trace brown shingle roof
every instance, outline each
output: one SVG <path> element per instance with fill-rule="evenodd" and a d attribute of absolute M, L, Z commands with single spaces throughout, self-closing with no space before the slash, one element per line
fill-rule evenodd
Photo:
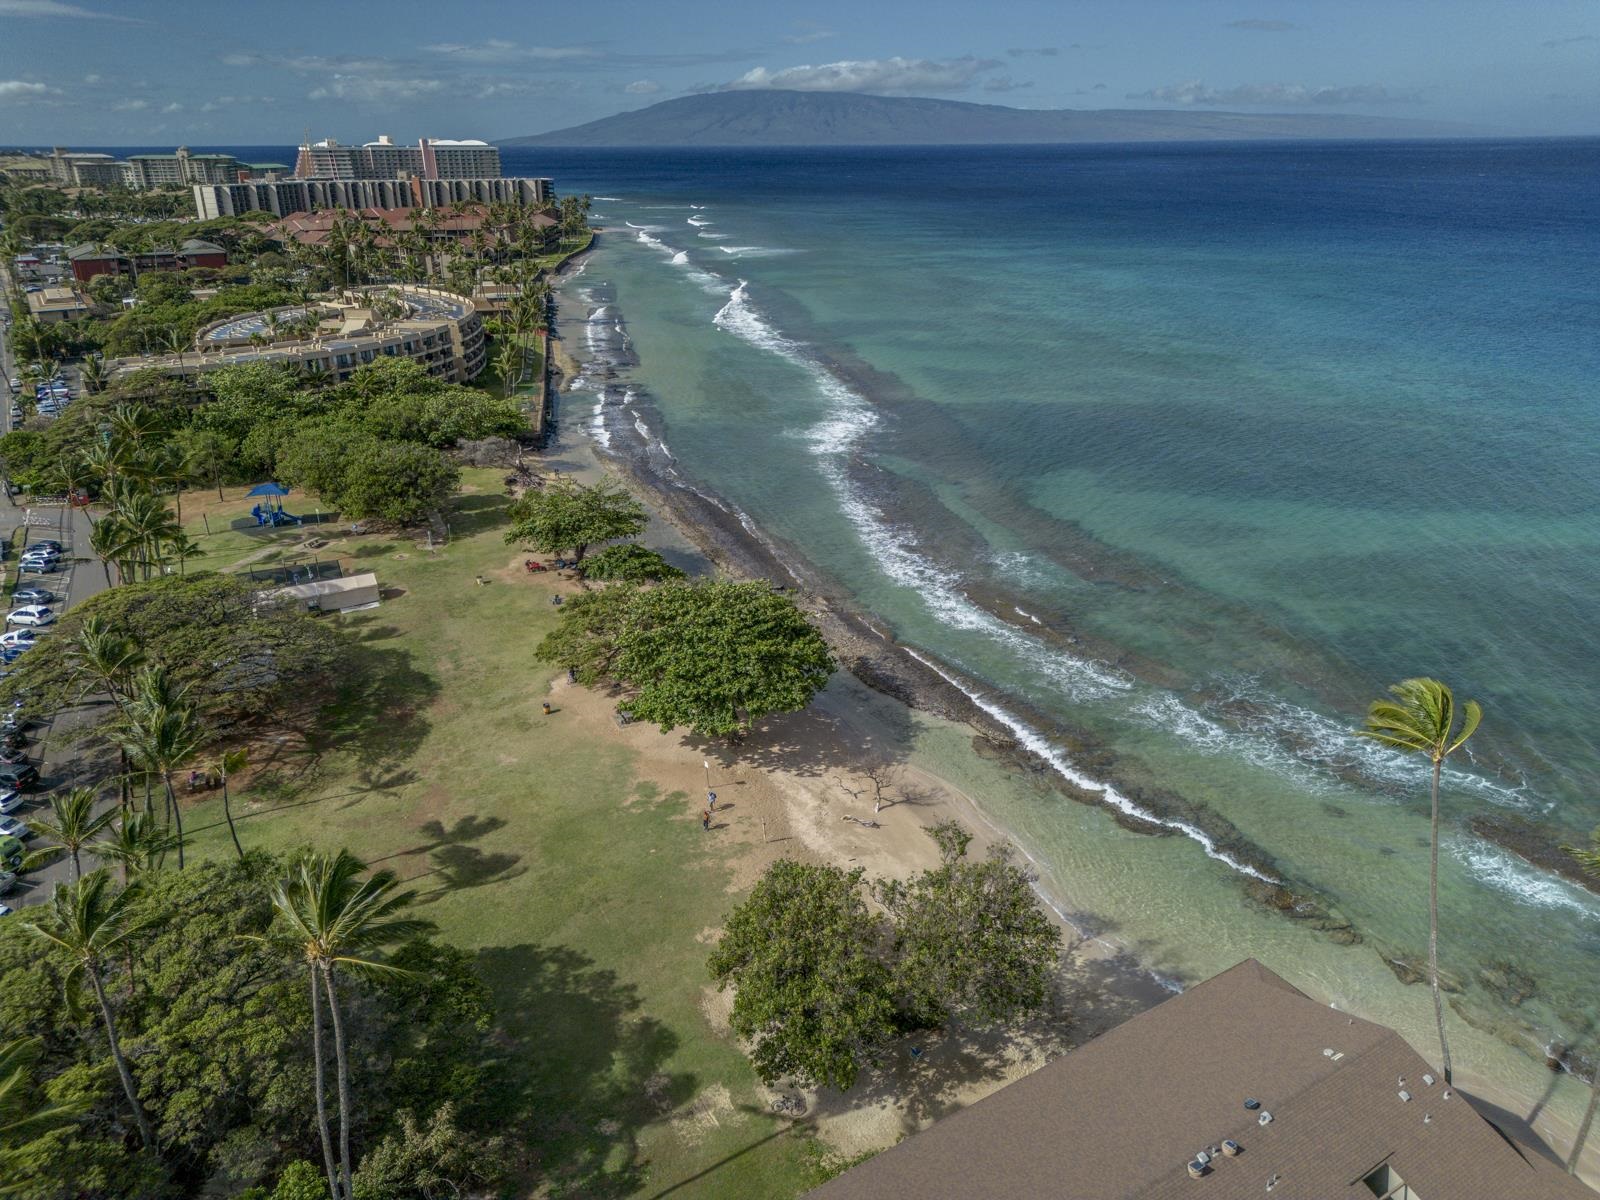
<path fill-rule="evenodd" d="M 1594 1192 L 1505 1138 L 1444 1083 L 1395 1032 L 1317 1003 L 1256 962 L 1250 959 L 1147 1012 L 811 1192 L 813 1200 L 940 1200 L 991 1196 L 1014 1200 L 1260 1200 L 1373 1200 L 1361 1178 L 1386 1162 L 1425 1200 L 1594 1200 Z M 1200 1150 L 1219 1146 L 1227 1138 L 1243 1147 L 1238 1157 L 1221 1157 L 1201 1179 L 1190 1178 L 1186 1166 Z M 1248 1097 L 1273 1117 L 1265 1126 L 1243 1104 Z"/>

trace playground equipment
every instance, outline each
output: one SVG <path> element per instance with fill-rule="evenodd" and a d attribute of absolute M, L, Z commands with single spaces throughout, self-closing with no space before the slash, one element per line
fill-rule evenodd
<path fill-rule="evenodd" d="M 289 526 L 301 524 L 301 518 L 283 510 L 281 498 L 288 494 L 288 489 L 275 482 L 269 482 L 257 486 L 246 493 L 246 498 L 261 497 L 260 501 L 252 507 L 251 512 L 258 526 Z"/>

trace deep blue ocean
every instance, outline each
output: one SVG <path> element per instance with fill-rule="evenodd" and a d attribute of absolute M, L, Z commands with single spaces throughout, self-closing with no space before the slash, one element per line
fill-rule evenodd
<path fill-rule="evenodd" d="M 1164 839 L 1141 836 L 1029 779 L 975 762 L 962 738 L 930 733 L 918 752 L 960 779 L 1033 856 L 1061 905 L 1174 979 L 1195 979 L 1252 953 L 1316 994 L 1399 1026 L 1427 1051 L 1426 989 L 1401 986 L 1387 962 L 1424 952 L 1427 807 L 1424 768 L 1351 736 L 1370 698 L 1406 675 L 1435 674 L 1486 706 L 1484 728 L 1447 774 L 1441 920 L 1465 1071 L 1533 1096 L 1543 1087 L 1542 1048 L 1585 1043 L 1599 1016 L 1600 898 L 1520 860 L 1468 827 L 1479 814 L 1522 817 L 1556 839 L 1581 840 L 1600 820 L 1600 232 L 1600 140 L 1503 141 L 735 151 L 505 150 L 505 173 L 550 175 L 559 192 L 592 194 L 601 248 L 562 290 L 562 338 L 579 357 L 628 351 L 614 378 L 581 380 L 562 397 L 563 434 L 633 453 L 641 436 L 681 482 L 714 494 L 814 564 L 1005 721 L 1057 771 L 1132 809 L 1169 793 L 1234 827 L 1275 877 L 1307 890 L 1360 935 L 1354 945 L 1260 908 L 1243 895 L 1247 874 L 1198 827 Z"/>

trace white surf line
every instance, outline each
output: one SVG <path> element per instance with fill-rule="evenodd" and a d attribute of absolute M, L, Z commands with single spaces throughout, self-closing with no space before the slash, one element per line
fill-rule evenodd
<path fill-rule="evenodd" d="M 1015 653 L 1075 701 L 1101 699 L 1130 689 L 1130 682 L 1114 670 L 1052 650 L 971 602 L 959 590 L 960 579 L 917 553 L 910 534 L 885 522 L 880 511 L 859 495 L 848 477 L 845 460 L 880 419 L 870 405 L 809 355 L 803 346 L 779 334 L 747 303 L 747 281 L 741 280 L 712 323 L 761 349 L 774 353 L 805 371 L 833 407 L 823 420 L 804 434 L 821 473 L 838 498 L 840 509 L 887 578 L 919 593 L 931 613 L 949 627 L 982 632 Z"/>
<path fill-rule="evenodd" d="M 1106 803 L 1139 820 L 1180 832 L 1201 846 L 1206 855 L 1240 873 L 1267 883 L 1281 886 L 1282 882 L 1237 859 L 1218 847 L 1213 839 L 1201 829 L 1186 822 L 1158 816 L 1142 809 L 1113 788 L 1079 771 L 1044 736 L 1010 712 L 967 686 L 927 657 L 910 647 L 905 647 L 906 652 L 957 688 L 981 709 L 1010 730 L 1026 748 L 1046 761 L 1064 779 L 1083 789 L 1100 793 Z"/>

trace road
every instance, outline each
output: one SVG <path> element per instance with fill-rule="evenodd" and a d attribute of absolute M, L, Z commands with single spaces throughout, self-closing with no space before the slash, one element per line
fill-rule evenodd
<path fill-rule="evenodd" d="M 49 517 L 50 525 L 29 525 L 29 538 L 53 538 L 63 543 L 63 569 L 51 575 L 23 577 L 37 586 L 47 586 L 58 595 L 58 614 L 106 588 L 107 582 L 102 566 L 89 549 L 91 525 L 85 509 L 62 507 L 32 510 L 35 517 Z M 26 823 L 30 814 L 39 810 L 52 792 L 87 781 L 81 759 L 63 754 L 79 730 L 101 715 L 91 707 L 65 710 L 29 733 L 30 747 L 41 774 L 27 805 L 14 814 Z M 47 899 L 56 882 L 68 880 L 71 867 L 65 855 L 56 861 L 22 878 L 17 889 L 3 898 L 14 909 Z M 26 510 L 15 502 L 4 509 L 3 525 L 8 537 L 23 522 Z M 102 798 L 101 810 L 115 806 L 116 794 L 108 789 Z"/>

